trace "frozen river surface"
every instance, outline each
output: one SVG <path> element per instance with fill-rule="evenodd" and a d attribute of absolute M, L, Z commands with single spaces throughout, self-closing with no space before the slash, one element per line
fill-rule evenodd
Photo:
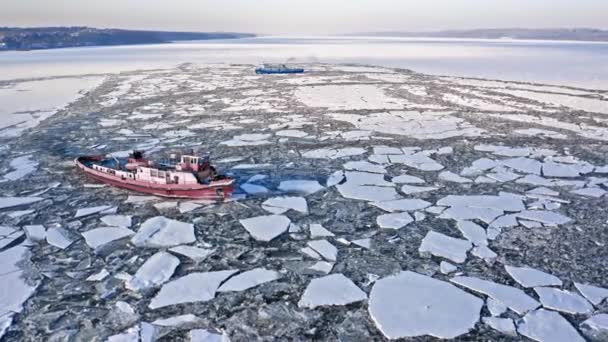
<path fill-rule="evenodd" d="M 116 72 L 128 70 L 171 67 L 184 62 L 211 63 L 238 63 L 255 64 L 263 61 L 274 62 L 293 61 L 303 63 L 319 62 L 328 63 L 348 63 L 369 64 L 410 69 L 422 73 L 557 84 L 589 88 L 608 89 L 608 43 L 495 40 L 398 38 L 337 37 L 311 37 L 305 38 L 273 37 L 249 39 L 193 42 L 171 44 L 63 49 L 26 52 L 8 52 L 0 54 L 0 80 L 49 76 Z"/>

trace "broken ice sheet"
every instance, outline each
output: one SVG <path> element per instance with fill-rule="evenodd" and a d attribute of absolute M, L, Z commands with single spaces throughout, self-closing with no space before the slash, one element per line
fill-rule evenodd
<path fill-rule="evenodd" d="M 104 227 L 100 228 L 96 228 L 82 233 L 82 235 L 85 239 L 86 244 L 93 249 L 97 249 L 113 241 L 119 240 L 134 234 L 132 230 L 126 228 L 118 227 Z"/>
<path fill-rule="evenodd" d="M 524 287 L 529 288 L 540 286 L 562 286 L 562 281 L 558 278 L 550 274 L 532 268 L 526 267 L 516 267 L 505 265 L 505 269 L 509 275 L 521 285 Z"/>
<path fill-rule="evenodd" d="M 312 180 L 289 180 L 287 181 L 282 181 L 279 185 L 278 189 L 285 192 L 296 193 L 300 193 L 308 195 L 319 191 L 325 189 L 318 181 Z"/>
<path fill-rule="evenodd" d="M 61 249 L 64 249 L 70 246 L 70 245 L 75 241 L 69 237 L 69 233 L 64 229 L 59 227 L 52 227 L 47 230 L 46 237 L 47 242 L 52 245 Z"/>
<path fill-rule="evenodd" d="M 246 183 L 240 185 L 240 188 L 248 194 L 253 195 L 265 194 L 269 192 L 269 190 L 265 187 L 261 185 Z"/>
<path fill-rule="evenodd" d="M 218 333 L 214 333 L 204 329 L 194 329 L 189 332 L 189 341 L 192 342 L 230 342 L 228 335 L 224 332 L 220 334 Z"/>
<path fill-rule="evenodd" d="M 377 217 L 376 222 L 379 227 L 387 229 L 400 229 L 404 227 L 413 221 L 413 220 L 410 214 L 406 212 L 402 213 L 396 213 L 384 214 Z"/>
<path fill-rule="evenodd" d="M 179 259 L 171 254 L 166 252 L 158 252 L 150 257 L 137 271 L 135 275 L 130 280 L 126 282 L 125 287 L 133 291 L 140 291 L 160 285 L 169 280 L 180 263 Z"/>
<path fill-rule="evenodd" d="M 310 224 L 309 226 L 309 230 L 311 238 L 326 237 L 330 237 L 335 236 L 335 235 L 320 224 Z"/>
<path fill-rule="evenodd" d="M 309 308 L 313 309 L 319 306 L 337 306 L 346 305 L 357 302 L 362 301 L 367 299 L 367 295 L 349 279 L 342 274 L 333 274 L 324 277 L 313 279 L 306 288 L 298 304 L 299 308 Z"/>
<path fill-rule="evenodd" d="M 182 326 L 195 324 L 201 322 L 201 319 L 194 315 L 190 314 L 186 314 L 184 315 L 176 316 L 163 319 L 158 319 L 152 322 L 152 325 L 168 327 L 178 327 Z"/>
<path fill-rule="evenodd" d="M 74 217 L 74 218 L 78 218 L 88 216 L 102 212 L 106 211 L 112 208 L 112 206 L 106 205 L 104 206 L 99 206 L 87 208 L 78 209 Z"/>
<path fill-rule="evenodd" d="M 416 199 L 394 199 L 396 200 L 391 200 L 374 202 L 371 204 L 383 210 L 388 212 L 409 211 L 414 211 L 422 209 L 429 207 L 432 204 L 424 200 Z"/>
<path fill-rule="evenodd" d="M 146 220 L 141 226 L 131 241 L 136 247 L 146 247 L 155 248 L 170 247 L 178 245 L 191 243 L 196 241 L 194 234 L 194 227 L 192 224 L 173 220 L 162 216 L 158 216 Z"/>
<path fill-rule="evenodd" d="M 236 270 L 221 271 L 198 273 L 191 273 L 182 277 L 164 284 L 156 295 L 151 301 L 149 305 L 149 309 L 155 309 L 167 306 L 185 303 L 204 302 L 215 298 L 216 291 L 222 282 L 238 271 Z"/>
<path fill-rule="evenodd" d="M 368 309 L 371 317 L 379 330 L 389 339 L 395 339 L 428 335 L 439 338 L 450 339 L 466 333 L 473 329 L 478 320 L 483 304 L 482 300 L 446 282 L 413 272 L 405 271 L 376 281 L 371 291 Z"/>
<path fill-rule="evenodd" d="M 517 334 L 516 328 L 514 323 L 512 319 L 510 318 L 485 317 L 484 317 L 483 317 L 482 321 L 493 329 L 498 331 L 504 334 L 512 336 L 516 336 Z"/>
<path fill-rule="evenodd" d="M 531 339 L 541 342 L 583 342 L 585 341 L 571 324 L 563 317 L 559 313 L 545 310 L 543 309 L 539 309 L 528 313 L 524 316 L 522 321 L 518 323 L 517 329 L 519 333 Z"/>
<path fill-rule="evenodd" d="M 466 261 L 468 251 L 473 247 L 470 241 L 450 237 L 443 234 L 432 231 L 429 231 L 423 239 L 418 251 L 422 254 L 426 253 L 430 253 L 433 255 L 446 258 L 456 263 L 462 263 Z"/>
<path fill-rule="evenodd" d="M 608 289 L 586 284 L 574 282 L 574 284 L 578 291 L 588 300 L 594 305 L 598 305 L 604 300 L 608 297 Z"/>
<path fill-rule="evenodd" d="M 33 203 L 44 200 L 40 197 L 0 197 L 0 209 L 10 208 L 13 207 L 22 206 Z"/>
<path fill-rule="evenodd" d="M 217 292 L 224 292 L 243 291 L 259 285 L 264 283 L 276 280 L 280 278 L 280 274 L 276 271 L 270 270 L 263 268 L 257 268 L 252 270 L 241 273 L 230 278 L 223 284 L 218 288 Z"/>
<path fill-rule="evenodd" d="M 100 220 L 104 223 L 109 226 L 118 227 L 128 228 L 131 227 L 132 221 L 132 220 L 131 216 L 125 215 L 108 215 L 100 218 Z"/>
<path fill-rule="evenodd" d="M 291 223 L 291 221 L 288 217 L 281 215 L 269 215 L 265 216 L 261 216 L 238 220 L 241 224 L 251 235 L 255 239 L 259 241 L 270 241 L 277 237 L 286 231 Z"/>
<path fill-rule="evenodd" d="M 274 214 L 282 214 L 290 210 L 294 210 L 305 214 L 308 213 L 308 206 L 305 198 L 301 197 L 292 197 L 285 196 L 281 197 L 277 197 L 271 198 L 262 203 L 262 208 L 267 211 Z"/>
<path fill-rule="evenodd" d="M 454 283 L 480 293 L 485 294 L 498 301 L 504 304 L 516 313 L 523 314 L 540 306 L 540 303 L 530 297 L 522 291 L 516 288 L 473 277 L 466 277 L 459 276 L 449 280 Z"/>
<path fill-rule="evenodd" d="M 535 287 L 534 290 L 538 295 L 542 304 L 545 308 L 572 314 L 585 314 L 593 311 L 593 306 L 585 299 L 581 296 L 573 292 L 554 288 L 542 287 Z"/>
<path fill-rule="evenodd" d="M 178 254 L 185 256 L 191 259 L 196 262 L 203 261 L 205 259 L 215 251 L 214 249 L 210 249 L 202 248 L 191 246 L 181 245 L 183 246 L 177 246 L 169 249 L 169 251 Z"/>
<path fill-rule="evenodd" d="M 329 261 L 336 261 L 338 252 L 337 248 L 326 240 L 316 240 L 308 242 L 308 247 L 309 247 L 324 258 Z"/>

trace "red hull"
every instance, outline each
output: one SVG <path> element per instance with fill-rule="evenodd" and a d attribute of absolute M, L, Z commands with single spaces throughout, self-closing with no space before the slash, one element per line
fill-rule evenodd
<path fill-rule="evenodd" d="M 176 198 L 199 199 L 222 200 L 228 198 L 233 192 L 232 179 L 214 181 L 209 184 L 190 184 L 186 185 L 170 184 L 156 184 L 133 180 L 123 180 L 122 178 L 110 175 L 93 169 L 83 164 L 80 160 L 82 158 L 90 160 L 97 160 L 102 159 L 99 157 L 80 157 L 75 160 L 76 165 L 89 176 L 101 182 L 117 187 L 139 192 L 163 197 Z"/>

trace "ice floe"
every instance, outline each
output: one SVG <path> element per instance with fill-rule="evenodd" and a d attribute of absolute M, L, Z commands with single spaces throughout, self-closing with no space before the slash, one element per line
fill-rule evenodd
<path fill-rule="evenodd" d="M 418 251 L 423 254 L 425 253 L 429 253 L 433 255 L 449 259 L 456 263 L 462 263 L 466 261 L 468 251 L 473 247 L 470 241 L 453 238 L 430 230 L 423 239 Z"/>
<path fill-rule="evenodd" d="M 446 282 L 409 271 L 405 271 L 376 281 L 370 293 L 369 306 L 369 313 L 377 327 L 388 339 L 396 339 L 428 335 L 444 339 L 454 338 L 472 330 L 478 321 L 483 302 L 482 300 Z"/>
<path fill-rule="evenodd" d="M 64 229 L 60 227 L 52 227 L 47 230 L 46 235 L 46 239 L 48 243 L 52 245 L 61 249 L 64 249 L 70 246 L 74 241 L 69 235 L 69 233 Z"/>
<path fill-rule="evenodd" d="M 337 259 L 338 249 L 332 244 L 325 240 L 315 240 L 307 243 L 308 247 L 328 261 L 336 261 Z"/>
<path fill-rule="evenodd" d="M 196 262 L 202 261 L 215 251 L 212 249 L 202 248 L 191 246 L 181 245 L 183 246 L 177 246 L 169 249 L 169 251 L 177 254 L 185 256 L 191 259 Z"/>
<path fill-rule="evenodd" d="M 583 342 L 585 341 L 571 324 L 563 317 L 558 313 L 549 311 L 542 309 L 538 309 L 527 314 L 523 317 L 522 321 L 517 323 L 517 331 L 521 334 L 531 339 L 541 342 Z"/>
<path fill-rule="evenodd" d="M 15 207 L 22 206 L 30 204 L 41 201 L 44 199 L 40 197 L 0 197 L 0 209 L 10 208 Z"/>
<path fill-rule="evenodd" d="M 309 308 L 313 309 L 320 306 L 340 306 L 362 301 L 367 300 L 367 295 L 349 279 L 342 274 L 332 274 L 327 276 L 311 280 L 297 305 L 302 308 Z"/>
<path fill-rule="evenodd" d="M 540 286 L 562 286 L 562 281 L 557 277 L 547 273 L 532 268 L 526 267 L 516 267 L 505 265 L 505 269 L 509 275 L 521 285 L 524 287 L 529 288 Z"/>
<path fill-rule="evenodd" d="M 523 314 L 540 306 L 538 302 L 519 289 L 509 286 L 496 283 L 490 281 L 472 277 L 466 277 L 460 276 L 451 279 L 450 281 L 454 283 L 486 295 L 504 304 L 517 313 Z"/>
<path fill-rule="evenodd" d="M 574 282 L 574 284 L 578 291 L 588 300 L 594 305 L 598 305 L 604 300 L 608 297 L 608 289 L 586 284 Z"/>
<path fill-rule="evenodd" d="M 149 309 L 155 309 L 167 306 L 185 303 L 203 302 L 208 301 L 214 298 L 218 288 L 223 281 L 238 271 L 235 270 L 220 271 L 199 273 L 191 273 L 182 277 L 164 284 L 156 295 L 151 301 L 149 305 Z"/>
<path fill-rule="evenodd" d="M 593 306 L 585 299 L 581 296 L 573 292 L 554 288 L 542 287 L 535 287 L 534 290 L 538 295 L 542 304 L 545 308 L 572 314 L 583 314 L 593 312 Z"/>
<path fill-rule="evenodd" d="M 320 224 L 310 224 L 309 227 L 310 238 L 327 237 L 331 237 L 335 236 L 335 235 Z"/>
<path fill-rule="evenodd" d="M 111 207 L 113 206 L 106 205 L 104 206 L 99 206 L 80 209 L 78 209 L 74 217 L 75 218 L 79 218 L 105 212 L 113 208 Z"/>
<path fill-rule="evenodd" d="M 371 204 L 385 211 L 389 212 L 410 211 L 414 211 L 422 209 L 429 207 L 432 204 L 424 200 L 416 199 L 398 199 L 394 200 L 390 200 L 384 201 L 374 202 Z"/>
<path fill-rule="evenodd" d="M 584 321 L 580 324 L 580 328 L 587 337 L 594 341 L 605 341 L 608 337 L 608 314 L 597 314 Z"/>
<path fill-rule="evenodd" d="M 290 180 L 286 181 L 283 181 L 279 183 L 278 189 L 285 192 L 306 194 L 306 195 L 315 193 L 324 189 L 324 188 L 318 181 L 310 180 Z"/>
<path fill-rule="evenodd" d="M 484 317 L 482 321 L 493 329 L 498 331 L 504 334 L 512 336 L 516 336 L 517 334 L 516 328 L 514 323 L 512 319 L 508 318 L 488 317 Z"/>
<path fill-rule="evenodd" d="M 133 277 L 128 281 L 126 282 L 125 287 L 133 291 L 140 291 L 161 285 L 170 279 L 173 274 L 180 263 L 179 259 L 171 254 L 166 252 L 158 252 L 150 257 L 137 271 Z"/>
<path fill-rule="evenodd" d="M 260 216 L 246 219 L 242 219 L 239 221 L 244 228 L 250 233 L 253 238 L 259 241 L 264 241 L 268 242 L 277 237 L 286 231 L 291 223 L 291 221 L 288 217 L 281 215 L 268 215 L 266 216 Z"/>
<path fill-rule="evenodd" d="M 301 197 L 290 197 L 287 196 L 283 197 L 277 197 L 271 198 L 262 203 L 262 208 L 267 211 L 274 214 L 282 214 L 290 210 L 294 210 L 305 214 L 308 213 L 308 206 L 305 198 Z"/>
<path fill-rule="evenodd" d="M 87 245 L 92 248 L 95 249 L 101 248 L 111 242 L 122 239 L 135 234 L 132 230 L 126 228 L 120 227 L 103 227 L 99 228 L 96 228 L 82 233 L 83 236 Z"/>
<path fill-rule="evenodd" d="M 414 221 L 412 217 L 409 213 L 405 212 L 406 213 L 396 213 L 384 214 L 377 217 L 376 221 L 379 227 L 389 229 L 400 229 L 404 227 L 410 223 Z"/>
<path fill-rule="evenodd" d="M 159 248 L 176 246 L 182 244 L 188 244 L 196 241 L 194 234 L 194 227 L 192 224 L 166 218 L 162 216 L 158 216 L 149 219 L 142 223 L 138 231 L 130 241 L 136 246 L 141 247 Z"/>

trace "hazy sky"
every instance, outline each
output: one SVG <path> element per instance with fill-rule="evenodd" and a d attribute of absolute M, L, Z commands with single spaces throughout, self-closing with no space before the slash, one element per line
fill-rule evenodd
<path fill-rule="evenodd" d="M 103 27 L 153 29 L 195 31 L 236 31 L 269 34 L 325 34 L 382 31 L 410 31 L 479 28 L 524 27 L 532 28 L 551 27 L 585 27 L 608 28 L 608 0 L 351 0 L 1 0 L 0 26 L 36 26 L 77 25 Z"/>

